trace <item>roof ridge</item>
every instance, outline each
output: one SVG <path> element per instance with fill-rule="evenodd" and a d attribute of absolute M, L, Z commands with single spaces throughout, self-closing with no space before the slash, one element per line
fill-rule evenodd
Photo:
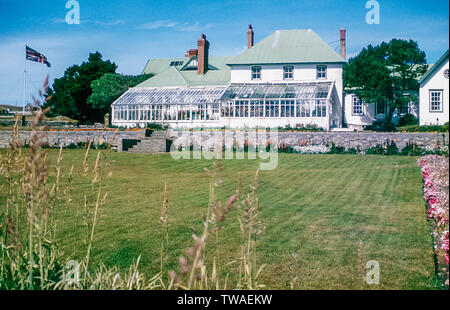
<path fill-rule="evenodd" d="M 187 81 L 180 72 L 177 68 L 173 67 L 169 67 L 169 68 L 173 68 L 177 73 L 179 76 L 180 77 L 181 77 L 185 84 L 185 86 L 188 86 L 188 82 Z"/>
<path fill-rule="evenodd" d="M 419 84 L 421 84 L 435 71 L 445 62 L 443 61 L 449 58 L 449 50 L 448 48 L 441 57 L 436 61 L 434 65 L 431 65 L 431 67 L 429 67 L 427 71 L 419 81 Z"/>

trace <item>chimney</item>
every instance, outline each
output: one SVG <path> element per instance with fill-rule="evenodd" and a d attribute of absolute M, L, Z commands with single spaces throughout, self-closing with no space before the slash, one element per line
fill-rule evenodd
<path fill-rule="evenodd" d="M 185 57 L 190 59 L 191 58 L 198 55 L 198 50 L 196 49 L 190 49 L 186 52 Z"/>
<path fill-rule="evenodd" d="M 252 29 L 252 25 L 250 23 L 247 33 L 247 47 L 248 49 L 252 47 L 254 44 L 254 33 Z"/>
<path fill-rule="evenodd" d="M 341 27 L 340 34 L 340 54 L 343 59 L 346 60 L 346 29 L 342 28 Z"/>
<path fill-rule="evenodd" d="M 200 39 L 197 41 L 198 49 L 198 58 L 197 73 L 200 75 L 204 75 L 208 70 L 209 43 L 206 39 L 206 35 L 202 34 Z"/>

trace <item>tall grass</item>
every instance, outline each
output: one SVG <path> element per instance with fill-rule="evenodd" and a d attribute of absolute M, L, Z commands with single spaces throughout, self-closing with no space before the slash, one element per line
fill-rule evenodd
<path fill-rule="evenodd" d="M 48 155 L 49 150 L 41 147 L 45 144 L 45 137 L 41 132 L 48 129 L 39 125 L 47 111 L 40 109 L 35 113 L 32 123 L 29 147 L 25 150 L 19 140 L 18 119 L 11 134 L 10 144 L 4 157 L 0 157 L 1 190 L 7 193 L 6 205 L 0 209 L 0 288 L 9 290 L 102 289 L 223 289 L 233 288 L 256 289 L 263 287 L 257 280 L 263 267 L 257 268 L 256 253 L 257 235 L 262 232 L 263 226 L 259 218 L 259 205 L 256 193 L 258 185 L 258 171 L 248 193 L 244 193 L 241 183 L 225 202 L 219 201 L 214 190 L 224 182 L 220 175 L 223 166 L 220 161 L 215 162 L 212 172 L 205 168 L 205 172 L 210 179 L 209 201 L 203 221 L 202 235 L 194 235 L 192 244 L 179 259 L 179 271 L 168 270 L 170 233 L 169 200 L 169 185 L 165 182 L 160 221 L 161 242 L 160 255 L 160 271 L 154 275 L 143 274 L 139 269 L 140 257 L 125 272 L 116 266 L 107 266 L 103 263 L 92 265 L 91 256 L 102 207 L 106 207 L 108 202 L 104 184 L 112 176 L 106 159 L 111 151 L 111 140 L 107 149 L 98 151 L 94 164 L 89 163 L 88 156 L 91 151 L 90 142 L 86 149 L 81 171 L 74 172 L 74 164 L 68 172 L 62 169 L 63 151 L 60 147 L 55 167 L 51 165 Z M 222 266 L 218 266 L 216 257 L 207 258 L 206 245 L 211 236 L 218 240 L 227 216 L 232 208 L 236 208 L 241 214 L 239 218 L 242 235 L 242 243 L 239 257 L 227 265 L 239 262 L 239 275 L 234 277 L 236 283 L 228 283 L 229 275 L 220 278 Z M 75 261 L 60 249 L 56 241 L 65 233 L 64 212 L 76 205 L 77 222 L 80 213 L 85 227 L 85 254 L 81 261 Z M 89 190 L 81 194 L 72 192 L 72 182 L 75 176 L 90 184 Z M 48 85 L 47 78 L 34 104 L 41 107 Z"/>

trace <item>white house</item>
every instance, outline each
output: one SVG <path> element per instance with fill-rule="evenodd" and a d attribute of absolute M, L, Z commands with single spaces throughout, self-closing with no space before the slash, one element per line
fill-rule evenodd
<path fill-rule="evenodd" d="M 420 81 L 420 114 L 419 119 L 420 125 L 442 125 L 449 121 L 449 49 L 444 54 L 427 72 Z"/>
<path fill-rule="evenodd" d="M 347 128 L 361 130 L 365 127 L 373 124 L 374 121 L 379 120 L 383 120 L 387 117 L 388 109 L 386 102 L 381 102 L 376 104 L 363 102 L 350 90 L 344 90 L 344 121 Z M 411 101 L 406 103 L 400 108 L 395 110 L 393 114 L 392 121 L 396 125 L 399 119 L 406 114 L 410 114 L 419 119 L 419 101 Z M 412 93 L 413 97 L 418 97 L 418 91 L 410 91 L 407 93 Z"/>
<path fill-rule="evenodd" d="M 143 73 L 156 73 L 154 77 L 129 90 L 112 104 L 112 124 L 118 126 L 143 126 L 151 122 L 164 123 L 176 128 L 213 127 L 249 128 L 260 127 L 295 127 L 311 125 L 329 129 L 342 127 L 343 85 L 343 68 L 345 61 L 345 29 L 340 29 L 341 55 L 339 55 L 312 30 L 284 30 L 276 31 L 257 44 L 253 45 L 254 34 L 251 25 L 247 31 L 247 43 L 248 49 L 238 56 L 230 57 L 209 57 L 209 43 L 204 35 L 197 41 L 197 49 L 189 49 L 184 58 L 150 59 Z"/>

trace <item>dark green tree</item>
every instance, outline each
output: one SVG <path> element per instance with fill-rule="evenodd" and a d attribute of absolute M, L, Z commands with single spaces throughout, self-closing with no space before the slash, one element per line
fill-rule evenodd
<path fill-rule="evenodd" d="M 52 87 L 48 93 L 49 97 L 46 106 L 51 108 L 51 115 L 63 115 L 68 117 L 85 123 L 94 122 L 103 122 L 104 113 L 90 104 L 87 99 L 92 95 L 91 83 L 100 78 L 107 73 L 116 73 L 117 65 L 108 60 L 104 61 L 100 52 L 89 54 L 88 62 L 84 62 L 80 65 L 74 65 L 65 70 L 64 76 L 55 80 Z"/>
<path fill-rule="evenodd" d="M 374 47 L 371 45 L 361 51 L 358 56 L 350 59 L 344 68 L 344 79 L 345 87 L 352 89 L 359 98 L 364 101 L 370 103 L 375 103 L 386 102 L 388 105 L 388 114 L 386 118 L 387 122 L 391 123 L 394 111 L 405 103 L 416 99 L 411 91 L 419 89 L 418 79 L 428 70 L 425 52 L 421 51 L 418 46 L 417 42 L 398 39 L 394 39 L 387 43 L 384 42 L 379 45 Z"/>
<path fill-rule="evenodd" d="M 152 77 L 155 74 L 146 74 L 135 76 L 129 76 L 113 73 L 107 73 L 100 78 L 92 82 L 91 86 L 92 90 L 92 93 L 88 99 L 88 103 L 103 116 L 111 111 L 111 104 L 130 88 L 135 86 Z"/>

